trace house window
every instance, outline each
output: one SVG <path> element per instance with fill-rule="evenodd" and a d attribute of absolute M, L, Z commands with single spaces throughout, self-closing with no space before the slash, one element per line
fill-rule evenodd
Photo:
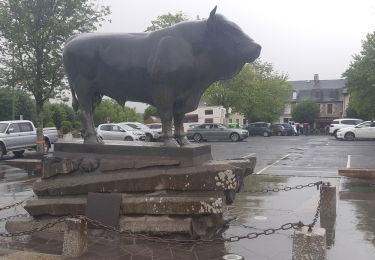
<path fill-rule="evenodd" d="M 186 123 L 191 123 L 198 122 L 198 114 L 188 114 L 186 115 L 185 116 L 183 122 Z"/>
<path fill-rule="evenodd" d="M 205 121 L 205 123 L 213 123 L 213 118 L 206 118 Z"/>
<path fill-rule="evenodd" d="M 239 124 L 239 119 L 236 119 L 236 123 Z"/>
<path fill-rule="evenodd" d="M 209 110 L 205 110 L 205 115 L 212 115 L 213 114 L 213 110 L 211 109 Z"/>
<path fill-rule="evenodd" d="M 230 123 L 232 123 L 232 119 L 230 117 L 229 122 Z"/>
<path fill-rule="evenodd" d="M 294 90 L 292 94 L 292 99 L 295 100 L 297 99 L 297 92 Z"/>
<path fill-rule="evenodd" d="M 333 104 L 327 104 L 327 114 L 332 114 L 333 112 Z"/>

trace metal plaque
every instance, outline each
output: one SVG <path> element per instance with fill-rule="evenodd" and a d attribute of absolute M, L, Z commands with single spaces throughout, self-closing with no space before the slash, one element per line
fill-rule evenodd
<path fill-rule="evenodd" d="M 88 193 L 88 196 L 85 213 L 87 217 L 100 222 L 101 223 L 107 225 L 114 226 L 118 225 L 120 210 L 122 199 L 122 195 L 118 193 Z"/>

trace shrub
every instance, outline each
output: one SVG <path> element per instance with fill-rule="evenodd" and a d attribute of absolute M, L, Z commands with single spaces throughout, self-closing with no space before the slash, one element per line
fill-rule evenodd
<path fill-rule="evenodd" d="M 65 134 L 69 133 L 72 129 L 72 123 L 68 121 L 62 121 L 61 124 L 61 130 L 63 134 Z"/>

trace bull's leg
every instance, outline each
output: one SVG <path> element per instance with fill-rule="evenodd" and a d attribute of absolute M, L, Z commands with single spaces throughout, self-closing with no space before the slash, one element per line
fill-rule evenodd
<path fill-rule="evenodd" d="M 77 97 L 79 101 L 79 112 L 83 126 L 83 133 L 84 143 L 104 143 L 97 137 L 96 133 L 93 120 L 93 113 L 97 97 L 96 97 L 95 93 L 90 93 L 90 90 L 92 90 L 91 86 L 87 80 L 80 80 L 77 85 L 76 92 Z"/>
<path fill-rule="evenodd" d="M 160 115 L 162 123 L 162 132 L 164 141 L 164 145 L 168 147 L 178 147 L 180 146 L 177 141 L 173 138 L 172 127 L 172 109 L 168 110 L 160 111 Z"/>
<path fill-rule="evenodd" d="M 183 120 L 185 113 L 179 112 L 174 111 L 174 115 L 173 113 L 174 119 L 175 137 L 177 142 L 181 145 L 179 146 L 185 146 L 191 144 L 188 139 L 187 139 L 185 131 L 184 133 Z"/>

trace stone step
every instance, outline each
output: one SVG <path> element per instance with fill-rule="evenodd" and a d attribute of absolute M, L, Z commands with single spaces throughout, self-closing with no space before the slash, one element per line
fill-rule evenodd
<path fill-rule="evenodd" d="M 137 214 L 142 215 L 193 215 L 216 214 L 221 214 L 225 203 L 224 193 L 222 191 L 214 192 L 168 192 L 163 191 L 147 194 L 122 194 L 122 201 L 120 211 L 120 215 L 133 215 Z M 25 202 L 24 208 L 30 215 L 35 216 L 49 215 L 52 216 L 77 215 L 84 214 L 86 210 L 87 196 L 81 196 L 45 197 L 34 198 Z"/>
<path fill-rule="evenodd" d="M 41 196 L 56 196 L 86 194 L 90 192 L 109 192 L 120 193 L 143 192 L 151 192 L 161 190 L 188 191 L 210 191 L 221 190 L 219 191 L 232 190 L 237 191 L 241 185 L 241 181 L 247 173 L 247 167 L 237 167 L 227 162 L 211 161 L 203 165 L 188 167 L 164 167 L 140 169 L 130 169 L 114 171 L 105 173 L 97 171 L 87 173 L 60 175 L 38 181 L 34 183 L 33 189 L 36 195 Z"/>
<path fill-rule="evenodd" d="M 161 235 L 165 236 L 171 234 L 179 235 L 180 234 L 192 238 L 211 238 L 223 230 L 225 223 L 221 215 L 200 215 L 195 217 L 187 216 L 134 216 L 136 217 L 121 216 L 116 227 L 117 228 L 122 231 L 129 231 L 133 233 L 140 233 L 154 235 Z M 56 217 L 44 216 L 39 218 L 27 217 L 21 217 L 12 219 L 6 222 L 5 228 L 9 233 L 13 233 L 37 229 L 46 226 L 47 224 L 56 222 L 59 219 Z M 43 231 L 44 232 L 64 232 L 66 229 L 66 223 L 62 221 Z M 88 233 L 93 236 L 101 235 L 101 233 L 97 230 L 102 228 L 89 225 Z"/>

